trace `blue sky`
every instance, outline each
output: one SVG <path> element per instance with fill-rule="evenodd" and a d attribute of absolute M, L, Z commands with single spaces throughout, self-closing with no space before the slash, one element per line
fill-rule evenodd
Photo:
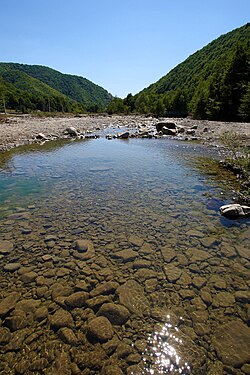
<path fill-rule="evenodd" d="M 250 0 L 70 0 L 1 0 L 0 43 L 0 61 L 45 65 L 65 73 L 80 75 L 87 78 L 105 88 L 114 95 L 124 97 L 130 92 L 134 94 L 156 81 L 193 53 L 200 49 L 217 37 L 245 24 L 250 21 Z"/>

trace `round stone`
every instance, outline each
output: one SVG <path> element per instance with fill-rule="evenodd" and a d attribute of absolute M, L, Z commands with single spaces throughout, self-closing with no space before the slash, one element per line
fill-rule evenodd
<path fill-rule="evenodd" d="M 4 271 L 9 272 L 15 272 L 17 270 L 21 267 L 21 264 L 19 263 L 9 263 L 7 264 L 3 267 Z"/>
<path fill-rule="evenodd" d="M 98 312 L 98 315 L 104 316 L 109 319 L 109 321 L 113 324 L 117 325 L 121 325 L 125 323 L 128 319 L 130 315 L 129 310 L 125 307 L 124 306 L 113 303 L 107 303 L 102 305 Z"/>
<path fill-rule="evenodd" d="M 88 337 L 91 341 L 105 342 L 109 340 L 113 337 L 114 333 L 112 326 L 110 322 L 106 317 L 101 316 L 96 318 L 95 318 L 89 322 L 87 329 L 87 333 Z"/>
<path fill-rule="evenodd" d="M 69 312 L 62 309 L 60 309 L 55 312 L 55 314 L 51 317 L 50 321 L 52 328 L 56 330 L 61 328 L 64 327 L 73 328 L 74 324 L 72 316 Z"/>
<path fill-rule="evenodd" d="M 65 301 L 64 301 L 66 305 L 72 308 L 75 308 L 80 307 L 78 308 L 85 306 L 85 303 L 88 298 L 88 293 L 83 291 L 79 291 L 72 294 L 65 298 Z"/>
<path fill-rule="evenodd" d="M 0 254 L 2 254 L 6 255 L 10 253 L 13 249 L 13 245 L 10 241 L 4 240 L 0 240 Z"/>

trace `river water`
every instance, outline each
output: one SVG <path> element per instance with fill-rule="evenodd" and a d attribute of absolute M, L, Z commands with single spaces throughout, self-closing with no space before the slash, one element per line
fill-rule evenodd
<path fill-rule="evenodd" d="M 160 139 L 108 140 L 101 138 L 93 140 L 49 142 L 42 146 L 36 145 L 3 154 L 0 159 L 0 341 L 0 371 L 4 374 L 203 374 L 248 373 L 249 349 L 247 335 L 249 315 L 249 247 L 250 241 L 249 220 L 233 221 L 220 217 L 219 206 L 232 200 L 231 193 L 227 189 L 228 181 L 202 168 L 204 157 L 218 159 L 220 155 L 218 149 L 209 149 L 197 144 Z"/>

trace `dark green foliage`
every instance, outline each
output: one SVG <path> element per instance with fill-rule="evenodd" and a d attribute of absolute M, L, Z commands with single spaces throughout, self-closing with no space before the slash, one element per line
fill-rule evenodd
<path fill-rule="evenodd" d="M 159 116 L 184 116 L 190 114 L 197 118 L 204 119 L 224 120 L 228 121 L 235 120 L 249 120 L 249 92 L 250 70 L 250 23 L 246 25 L 223 35 L 189 57 L 157 82 L 145 89 L 134 97 L 128 99 L 136 104 L 134 110 L 140 113 L 149 113 Z"/>
<path fill-rule="evenodd" d="M 239 110 L 239 114 L 243 120 L 248 121 L 250 121 L 250 84 L 249 81 L 247 85 L 244 89 L 244 92 L 241 98 Z"/>
<path fill-rule="evenodd" d="M 108 104 L 107 109 L 107 113 L 110 114 L 115 114 L 113 113 L 122 114 L 127 114 L 129 113 L 129 109 L 128 106 L 125 105 L 123 100 L 119 98 L 116 97 Z"/>
<path fill-rule="evenodd" d="M 112 97 L 107 91 L 88 80 L 81 77 L 64 74 L 52 69 L 46 67 L 34 65 L 29 65 L 10 63 L 0 63 L 0 112 L 2 109 L 4 101 L 7 108 L 17 110 L 22 112 L 37 111 L 46 111 L 51 112 L 55 111 L 79 113 L 89 111 L 97 112 L 105 108 L 107 104 L 111 101 Z"/>

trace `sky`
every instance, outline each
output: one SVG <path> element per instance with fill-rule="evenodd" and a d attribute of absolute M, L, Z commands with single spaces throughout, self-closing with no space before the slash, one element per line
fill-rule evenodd
<path fill-rule="evenodd" d="M 0 41 L 0 61 L 42 65 L 50 67 L 64 73 L 80 75 L 103 87 L 113 95 L 124 98 L 129 93 L 135 94 L 156 81 L 192 54 L 223 34 L 242 26 L 250 21 L 250 0 L 1 0 Z"/>

